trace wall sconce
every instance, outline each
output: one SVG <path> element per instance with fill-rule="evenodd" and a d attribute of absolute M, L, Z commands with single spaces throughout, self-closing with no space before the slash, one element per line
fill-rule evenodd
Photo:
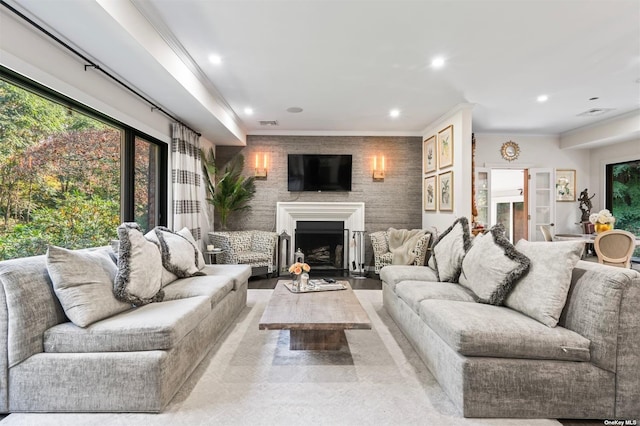
<path fill-rule="evenodd" d="M 267 179 L 267 154 L 262 152 L 262 161 L 260 161 L 260 154 L 256 152 L 255 159 L 255 179 Z"/>
<path fill-rule="evenodd" d="M 385 157 L 383 154 L 381 157 L 380 164 L 378 164 L 378 156 L 374 156 L 373 163 L 373 180 L 376 181 L 384 181 L 385 175 Z"/>

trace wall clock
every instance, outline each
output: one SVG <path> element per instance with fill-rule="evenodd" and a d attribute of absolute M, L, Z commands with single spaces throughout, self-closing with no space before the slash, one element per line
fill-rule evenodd
<path fill-rule="evenodd" d="M 520 151 L 518 144 L 512 141 L 509 141 L 502 144 L 501 153 L 502 158 L 508 161 L 512 161 L 518 158 Z"/>

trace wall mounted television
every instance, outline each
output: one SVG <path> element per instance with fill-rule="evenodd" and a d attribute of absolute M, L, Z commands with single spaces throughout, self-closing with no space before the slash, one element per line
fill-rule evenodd
<path fill-rule="evenodd" d="M 309 154 L 288 154 L 288 191 L 351 191 L 352 183 L 352 155 L 331 155 Z"/>

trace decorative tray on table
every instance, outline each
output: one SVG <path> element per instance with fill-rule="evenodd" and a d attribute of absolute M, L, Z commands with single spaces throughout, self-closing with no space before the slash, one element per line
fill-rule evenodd
<path fill-rule="evenodd" d="M 345 281 L 337 281 L 332 283 L 323 281 L 322 279 L 314 279 L 309 281 L 308 286 L 304 289 L 294 290 L 292 281 L 286 281 L 284 284 L 286 288 L 290 291 L 294 293 L 308 293 L 326 291 L 344 290 L 348 288 Z"/>

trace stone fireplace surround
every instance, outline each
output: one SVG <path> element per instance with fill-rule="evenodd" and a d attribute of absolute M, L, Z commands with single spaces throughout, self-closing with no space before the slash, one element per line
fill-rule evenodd
<path fill-rule="evenodd" d="M 276 232 L 281 233 L 285 230 L 291 237 L 295 235 L 296 221 L 344 221 L 344 228 L 349 230 L 349 238 L 348 253 L 350 261 L 356 260 L 356 252 L 360 255 L 360 264 L 364 263 L 364 248 L 357 250 L 351 242 L 353 241 L 354 231 L 364 231 L 365 227 L 365 204 L 362 202 L 277 202 L 276 213 Z M 296 248 L 295 241 L 292 241 L 290 256 L 293 260 L 293 254 Z M 363 244 L 363 241 L 359 241 L 358 244 Z"/>

